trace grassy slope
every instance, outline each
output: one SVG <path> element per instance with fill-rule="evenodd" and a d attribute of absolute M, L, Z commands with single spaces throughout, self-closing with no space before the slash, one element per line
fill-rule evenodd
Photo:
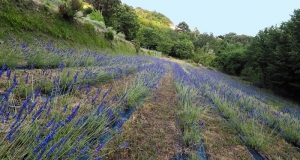
<path fill-rule="evenodd" d="M 30 1 L 15 2 L 7 1 L 0 1 L 0 39 L 8 37 L 13 37 L 19 39 L 21 39 L 26 42 L 30 42 L 32 40 L 36 37 L 45 39 L 58 40 L 63 43 L 68 45 L 82 47 L 88 47 L 97 50 L 104 51 L 112 53 L 134 53 L 135 51 L 133 46 L 129 43 L 123 42 L 116 40 L 116 45 L 114 48 L 108 40 L 104 39 L 103 34 L 95 32 L 93 25 L 89 24 L 84 24 L 77 22 L 69 22 L 61 18 L 59 14 L 53 12 L 46 6 L 39 6 L 34 3 Z"/>

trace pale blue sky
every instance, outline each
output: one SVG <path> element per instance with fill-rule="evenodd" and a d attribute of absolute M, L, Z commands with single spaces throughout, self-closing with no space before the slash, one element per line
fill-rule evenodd
<path fill-rule="evenodd" d="M 279 24 L 290 19 L 290 15 L 293 14 L 294 9 L 300 8 L 300 0 L 121 0 L 122 2 L 134 7 L 134 8 L 139 7 L 152 11 L 154 10 L 163 14 L 170 18 L 175 25 L 184 20 L 189 26 L 192 31 L 196 26 L 201 33 L 206 32 L 210 33 L 211 31 L 216 36 L 225 34 L 230 32 L 234 32 L 238 34 L 244 34 L 254 36 L 258 33 L 258 31 L 272 25 Z"/>

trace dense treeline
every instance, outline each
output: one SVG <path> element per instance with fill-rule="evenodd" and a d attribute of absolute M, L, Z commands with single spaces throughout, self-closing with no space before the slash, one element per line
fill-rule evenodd
<path fill-rule="evenodd" d="M 238 35 L 232 32 L 224 35 L 215 36 L 211 33 L 202 33 L 196 28 L 192 31 L 184 21 L 175 26 L 170 19 L 161 13 L 148 11 L 141 8 L 134 9 L 126 4 L 122 4 L 120 0 L 86 0 L 102 13 L 106 25 L 112 27 L 118 32 L 125 34 L 126 39 L 134 42 L 138 53 L 140 47 L 146 48 L 152 50 L 156 50 L 168 55 L 183 59 L 187 59 L 205 66 L 212 66 L 233 75 L 248 77 L 256 84 L 260 87 L 268 87 L 278 92 L 293 96 L 297 95 L 300 91 L 300 20 L 300 11 L 296 10 L 289 21 L 278 26 L 272 26 L 261 31 L 254 37 L 243 35 Z"/>
<path fill-rule="evenodd" d="M 234 46 L 235 49 L 225 54 L 219 54 L 215 60 L 216 64 L 222 69 L 230 73 L 238 75 L 242 74 L 242 75 L 250 77 L 254 81 L 260 82 L 259 87 L 266 87 L 272 89 L 278 93 L 294 97 L 300 94 L 300 22 L 300 9 L 294 11 L 294 13 L 289 21 L 281 24 L 280 26 L 272 26 L 263 30 L 259 31 L 247 48 L 244 48 L 240 46 Z"/>

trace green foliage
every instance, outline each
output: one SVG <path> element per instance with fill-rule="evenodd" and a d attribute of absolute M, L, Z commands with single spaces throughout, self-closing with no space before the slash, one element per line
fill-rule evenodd
<path fill-rule="evenodd" d="M 208 44 L 210 46 L 207 46 L 208 48 L 213 50 L 216 51 L 218 50 L 217 46 L 216 43 L 217 45 L 217 40 L 212 33 L 210 34 L 209 34 L 205 32 L 205 33 L 199 35 L 195 41 L 193 43 L 196 49 L 197 48 L 203 48 L 204 46 Z"/>
<path fill-rule="evenodd" d="M 244 46 L 239 43 L 235 43 L 237 44 L 228 44 L 226 49 L 222 53 L 218 54 L 214 60 L 214 63 L 215 67 L 219 68 L 225 72 L 231 74 L 236 75 L 240 75 L 247 61 L 245 57 L 245 53 L 246 49 Z"/>
<path fill-rule="evenodd" d="M 253 37 L 245 35 L 238 35 L 235 33 L 231 32 L 229 33 L 224 35 L 223 38 L 224 41 L 231 44 L 238 43 L 240 43 L 244 45 L 250 45 L 251 41 L 252 41 Z"/>
<path fill-rule="evenodd" d="M 29 66 L 33 63 L 35 68 L 45 68 L 45 67 L 54 68 L 58 67 L 61 63 L 61 61 L 62 61 L 60 56 L 51 54 L 47 54 L 46 52 L 44 53 L 35 54 L 34 56 L 30 56 L 30 57 L 27 61 L 27 66 Z M 45 58 L 46 57 L 48 58 Z"/>
<path fill-rule="evenodd" d="M 177 41 L 174 45 L 172 49 L 172 51 L 171 55 L 179 58 L 186 59 L 192 57 L 192 55 L 194 52 L 194 46 L 192 42 L 186 39 L 185 40 L 179 41 Z"/>
<path fill-rule="evenodd" d="M 160 28 L 168 28 L 173 24 L 171 20 L 169 18 L 162 14 L 158 12 L 154 11 L 152 12 L 138 7 L 138 8 L 135 9 L 135 11 L 138 16 L 139 22 L 143 27 Z"/>
<path fill-rule="evenodd" d="M 113 20 L 112 25 L 112 26 L 117 32 L 121 32 L 125 34 L 126 41 L 127 40 L 132 40 L 135 38 L 140 27 L 138 20 L 138 18 L 133 8 L 132 7 L 125 4 L 121 4 L 123 5 L 119 5 L 119 6 L 116 10 L 116 12 L 112 15 L 111 20 Z"/>
<path fill-rule="evenodd" d="M 200 48 L 198 48 L 194 53 L 191 58 L 192 58 L 192 60 L 196 63 L 198 63 L 206 67 L 208 67 L 212 65 L 212 61 L 214 60 L 215 56 L 216 55 L 209 54 L 204 51 L 204 49 Z"/>
<path fill-rule="evenodd" d="M 105 32 L 105 38 L 111 41 L 115 40 L 114 39 L 114 35 L 113 31 L 107 31 L 109 32 Z"/>
<path fill-rule="evenodd" d="M 86 15 L 91 14 L 93 11 L 94 10 L 90 7 L 83 9 L 83 13 Z"/>
<path fill-rule="evenodd" d="M 190 32 L 191 30 L 190 31 L 189 27 L 187 23 L 183 21 L 184 22 L 180 22 L 177 26 L 177 30 L 179 31 L 186 32 Z"/>
<path fill-rule="evenodd" d="M 121 6 L 121 1 L 119 0 L 84 0 L 87 2 L 93 5 L 97 10 L 101 11 L 102 14 L 105 18 L 105 24 L 107 24 L 107 19 L 109 19 L 109 17 L 115 13 L 116 7 L 117 9 L 120 4 Z"/>
<path fill-rule="evenodd" d="M 12 52 L 14 51 L 9 48 L 2 47 L 2 44 L 0 44 L 1 49 L 0 52 L 0 66 L 3 66 L 5 62 L 7 62 L 7 66 L 10 68 L 14 68 L 20 61 L 20 56 L 17 56 L 19 55 Z"/>
<path fill-rule="evenodd" d="M 89 13 L 89 17 L 91 18 L 91 20 L 99 21 L 100 22 L 104 22 L 104 19 L 101 13 L 97 10 L 93 11 L 90 15 Z"/>
<path fill-rule="evenodd" d="M 213 64 L 228 73 L 236 75 L 242 74 L 263 85 L 274 90 L 275 92 L 289 96 L 294 96 L 300 94 L 300 51 L 300 36 L 298 28 L 300 28 L 300 9 L 294 11 L 294 14 L 288 22 L 282 23 L 279 27 L 275 26 L 272 26 L 263 30 L 259 31 L 257 35 L 253 38 L 243 35 L 237 35 L 234 33 L 230 33 L 219 37 L 223 39 L 218 45 L 219 50 L 216 58 Z M 198 41 L 194 42 L 195 46 L 202 45 L 204 44 L 198 38 Z"/>
<path fill-rule="evenodd" d="M 60 6 L 58 6 L 60 14 L 64 17 L 62 18 L 68 19 L 68 20 L 73 18 L 77 12 L 78 11 L 81 9 L 82 5 L 82 1 L 80 0 L 65 0 L 65 2 L 58 5 Z"/>
<path fill-rule="evenodd" d="M 128 89 L 127 94 L 127 107 L 136 107 L 141 100 L 149 93 L 149 90 L 143 86 L 142 85 L 138 85 L 134 87 L 130 87 L 132 88 Z"/>

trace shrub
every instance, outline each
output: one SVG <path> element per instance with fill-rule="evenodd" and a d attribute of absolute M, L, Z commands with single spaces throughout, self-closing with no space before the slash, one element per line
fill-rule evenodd
<path fill-rule="evenodd" d="M 77 11 L 81 9 L 82 5 L 82 1 L 80 0 L 69 0 L 64 3 L 58 5 L 60 14 L 64 17 L 62 18 L 68 19 L 68 20 L 73 18 L 77 12 Z"/>
<path fill-rule="evenodd" d="M 86 8 L 83 10 L 84 15 L 87 15 L 92 13 L 93 11 L 94 10 L 90 7 Z"/>
<path fill-rule="evenodd" d="M 113 31 L 107 31 L 109 32 L 105 32 L 105 38 L 111 41 L 114 40 L 114 35 Z"/>
<path fill-rule="evenodd" d="M 116 35 L 120 38 L 125 39 L 125 34 L 124 34 L 121 32 L 120 32 Z"/>
<path fill-rule="evenodd" d="M 95 11 L 94 11 L 90 14 L 89 15 L 92 21 L 93 20 L 101 22 L 104 22 L 104 19 L 101 13 L 97 10 Z"/>

